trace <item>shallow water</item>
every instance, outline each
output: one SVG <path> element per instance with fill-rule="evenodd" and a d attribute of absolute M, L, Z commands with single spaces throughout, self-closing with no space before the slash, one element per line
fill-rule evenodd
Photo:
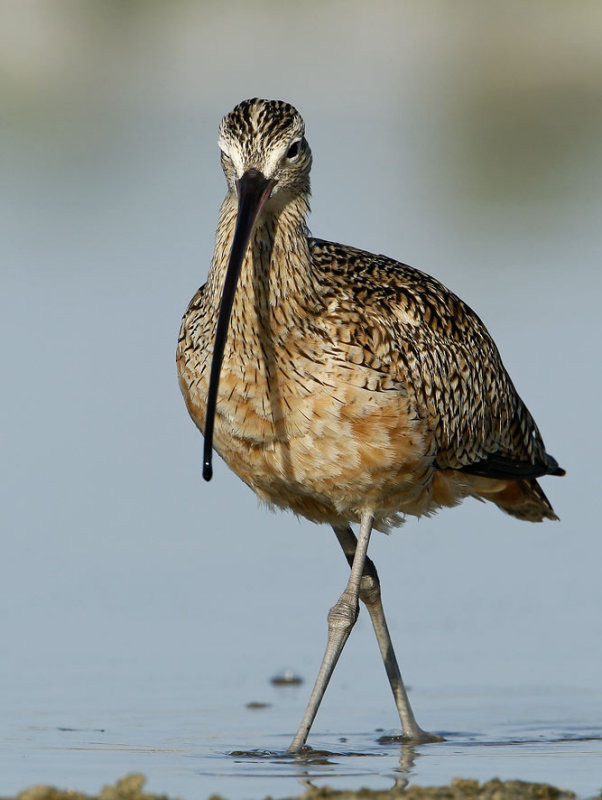
<path fill-rule="evenodd" d="M 439 727 L 445 742 L 415 747 L 394 742 L 395 730 L 358 728 L 359 716 L 368 724 L 372 709 L 365 702 L 360 709 L 352 707 L 353 690 L 335 692 L 336 700 L 310 737 L 311 751 L 296 758 L 285 753 L 291 734 L 283 734 L 301 708 L 303 691 L 282 689 L 265 692 L 269 708 L 251 711 L 239 705 L 207 705 L 193 708 L 151 705 L 143 711 L 133 705 L 127 711 L 31 712 L 19 715 L 19 723 L 5 717 L 0 728 L 4 742 L 0 758 L 3 792 L 7 793 L 38 782 L 92 791 L 128 772 L 142 772 L 148 776 L 148 789 L 186 798 L 204 798 L 217 792 L 232 800 L 301 794 L 306 781 L 339 789 L 362 788 L 383 789 L 398 785 L 443 785 L 455 777 L 517 779 L 549 783 L 575 791 L 585 799 L 602 790 L 602 709 L 587 692 L 516 690 L 496 694 L 494 690 L 460 690 L 421 696 L 423 721 L 460 722 L 463 729 Z"/>

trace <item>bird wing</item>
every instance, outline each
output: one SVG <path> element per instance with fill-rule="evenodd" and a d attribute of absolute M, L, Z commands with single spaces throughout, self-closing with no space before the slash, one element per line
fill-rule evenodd
<path fill-rule="evenodd" d="M 362 319 L 359 326 L 365 339 L 361 344 L 371 351 L 385 351 L 379 366 L 402 383 L 413 397 L 415 412 L 427 421 L 435 439 L 436 448 L 435 465 L 442 469 L 456 469 L 491 478 L 533 478 L 546 474 L 563 474 L 556 461 L 546 453 L 542 437 L 531 415 L 518 394 L 503 364 L 497 348 L 484 324 L 474 311 L 441 283 L 427 274 L 384 256 L 317 239 L 310 239 L 310 249 L 315 270 L 326 273 L 322 284 L 330 295 L 330 306 L 337 305 L 341 317 L 346 312 Z"/>

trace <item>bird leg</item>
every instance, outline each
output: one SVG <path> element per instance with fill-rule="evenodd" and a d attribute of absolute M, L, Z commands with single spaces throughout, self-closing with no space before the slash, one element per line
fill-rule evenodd
<path fill-rule="evenodd" d="M 287 752 L 293 753 L 298 752 L 305 743 L 316 714 L 335 667 L 359 613 L 359 597 L 367 551 L 373 524 L 373 515 L 365 512 L 362 516 L 358 540 L 354 538 L 354 552 L 351 561 L 351 573 L 346 588 L 337 602 L 330 610 L 328 616 L 328 642 L 319 672 L 307 707 L 298 730 Z"/>
<path fill-rule="evenodd" d="M 362 572 L 359 595 L 369 612 L 399 715 L 404 739 L 417 743 L 423 742 L 442 741 L 442 737 L 423 731 L 416 722 L 403 682 L 393 647 L 385 617 L 381 597 L 380 583 L 374 563 L 366 556 Z M 355 562 L 357 540 L 351 528 L 347 525 L 333 527 L 338 540 L 350 565 Z"/>

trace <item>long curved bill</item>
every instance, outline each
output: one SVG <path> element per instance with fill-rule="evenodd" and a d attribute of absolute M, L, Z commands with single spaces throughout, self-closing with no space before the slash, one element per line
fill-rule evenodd
<path fill-rule="evenodd" d="M 207 400 L 204 436 L 203 476 L 206 481 L 210 481 L 213 473 L 212 466 L 213 435 L 217 396 L 222 363 L 232 308 L 239 274 L 249 241 L 257 220 L 275 184 L 275 180 L 268 180 L 262 173 L 255 169 L 250 169 L 237 181 L 238 203 L 238 210 L 234 236 L 224 283 L 217 324 L 211 366 Z"/>

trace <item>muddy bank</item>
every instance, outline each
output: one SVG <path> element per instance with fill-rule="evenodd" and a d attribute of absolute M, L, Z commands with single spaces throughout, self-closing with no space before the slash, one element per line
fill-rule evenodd
<path fill-rule="evenodd" d="M 576 800 L 576 796 L 573 792 L 546 784 L 517 781 L 502 781 L 494 779 L 482 784 L 472 779 L 459 779 L 455 778 L 448 785 L 436 787 L 427 787 L 413 786 L 405 789 L 377 790 L 361 789 L 357 791 L 336 791 L 326 787 L 321 789 L 309 788 L 298 800 Z"/>
<path fill-rule="evenodd" d="M 414 787 L 375 791 L 366 789 L 356 791 L 334 790 L 328 787 L 318 788 L 310 788 L 302 795 L 286 800 L 576 800 L 576 796 L 573 792 L 546 784 L 517 781 L 501 781 L 494 779 L 482 784 L 475 780 L 467 779 L 454 779 L 449 785 L 437 787 Z M 87 795 L 75 790 L 64 790 L 47 786 L 34 786 L 21 791 L 13 798 L 0 798 L 0 800 L 177 800 L 166 795 L 158 795 L 144 791 L 145 776 L 139 774 L 132 774 L 120 779 L 113 785 L 105 785 L 97 795 Z M 207 800 L 228 800 L 215 795 Z"/>

